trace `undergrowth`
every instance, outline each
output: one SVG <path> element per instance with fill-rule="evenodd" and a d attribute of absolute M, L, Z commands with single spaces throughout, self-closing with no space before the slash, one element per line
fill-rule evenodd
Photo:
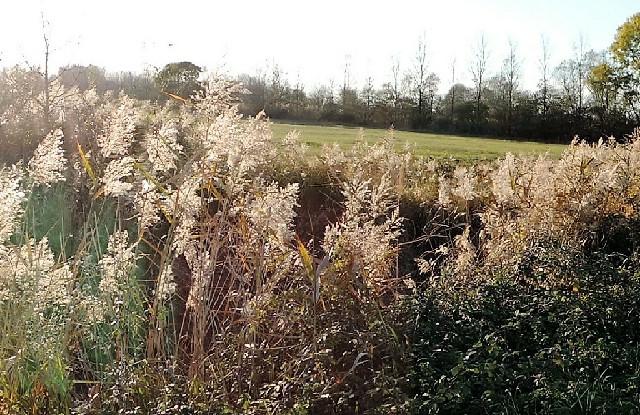
<path fill-rule="evenodd" d="M 398 152 L 393 130 L 373 145 L 362 137 L 349 150 L 331 145 L 311 154 L 294 131 L 282 141 L 273 139 L 265 113 L 246 118 L 237 111 L 242 86 L 212 77 L 196 97 L 175 99 L 162 106 L 121 96 L 71 91 L 54 111 L 60 113 L 30 157 L 0 170 L 0 410 L 10 413 L 255 413 L 326 414 L 357 413 L 633 413 L 638 411 L 638 287 L 637 261 L 640 136 L 590 145 L 575 141 L 559 159 L 507 156 L 501 160 L 473 165 L 417 157 L 408 149 Z M 16 121 L 2 128 L 26 128 Z"/>

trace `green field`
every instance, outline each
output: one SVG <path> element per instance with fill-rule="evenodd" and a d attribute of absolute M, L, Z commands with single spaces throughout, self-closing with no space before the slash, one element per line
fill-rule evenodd
<path fill-rule="evenodd" d="M 467 137 L 438 134 L 396 131 L 395 135 L 399 149 L 409 142 L 416 154 L 437 157 L 449 157 L 466 160 L 491 159 L 498 158 L 509 152 L 516 154 L 538 154 L 547 152 L 552 156 L 558 156 L 566 146 L 553 144 L 546 144 L 534 142 L 474 137 Z M 358 136 L 358 127 L 305 125 L 274 123 L 273 130 L 275 138 L 283 138 L 289 130 L 296 130 L 301 131 L 301 141 L 306 143 L 312 148 L 320 148 L 323 144 L 336 143 L 346 147 L 354 143 Z M 386 130 L 366 128 L 363 133 L 368 143 L 373 143 L 386 135 Z"/>

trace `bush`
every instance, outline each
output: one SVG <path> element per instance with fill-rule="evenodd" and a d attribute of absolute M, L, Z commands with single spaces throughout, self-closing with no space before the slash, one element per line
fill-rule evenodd
<path fill-rule="evenodd" d="M 625 259 L 601 253 L 582 254 L 551 243 L 539 243 L 528 249 L 515 269 L 501 269 L 471 289 L 455 290 L 433 283 L 420 300 L 419 321 L 414 340 L 415 369 L 413 373 L 416 400 L 414 408 L 417 413 L 635 413 L 640 410 L 640 329 L 637 323 L 640 318 L 640 278 L 635 257 Z"/>

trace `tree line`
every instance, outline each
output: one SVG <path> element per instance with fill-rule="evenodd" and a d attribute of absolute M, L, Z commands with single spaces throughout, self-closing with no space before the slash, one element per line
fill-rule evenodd
<path fill-rule="evenodd" d="M 378 88 L 371 77 L 367 77 L 359 89 L 352 84 L 349 61 L 345 62 L 343 81 L 339 84 L 333 81 L 311 89 L 299 82 L 290 83 L 284 71 L 277 64 L 256 74 L 242 74 L 235 77 L 247 88 L 241 104 L 243 114 L 254 115 L 263 110 L 273 119 L 318 123 L 338 123 L 363 126 L 474 135 L 485 135 L 529 139 L 552 142 L 567 142 L 577 135 L 587 139 L 597 139 L 603 136 L 624 136 L 640 123 L 640 12 L 620 26 L 610 48 L 604 52 L 587 49 L 581 38 L 576 46 L 573 54 L 552 67 L 548 40 L 543 37 L 538 60 L 538 84 L 534 91 L 522 88 L 523 70 L 523 56 L 515 43 L 509 42 L 506 55 L 496 58 L 490 52 L 487 40 L 483 35 L 475 44 L 468 64 L 464 66 L 452 60 L 446 79 L 433 72 L 425 38 L 419 39 L 414 58 L 402 68 L 398 59 L 392 59 L 388 79 Z M 9 68 L 0 72 L 0 115 L 8 108 L 13 111 L 28 96 L 39 97 L 46 115 L 49 106 L 57 97 L 50 86 L 54 81 L 67 89 L 96 89 L 98 93 L 121 92 L 141 100 L 158 101 L 169 100 L 171 95 L 187 98 L 199 90 L 202 68 L 190 62 L 173 62 L 158 70 L 141 73 L 125 72 L 110 73 L 100 67 L 75 65 L 60 68 L 57 74 L 50 74 L 46 63 L 44 72 L 38 68 Z M 489 72 L 489 59 L 500 59 L 499 71 Z M 470 74 L 471 84 L 467 85 L 457 81 L 465 73 Z M 48 62 L 48 43 L 45 42 L 45 63 Z M 450 85 L 444 94 L 438 92 L 444 85 Z"/>
<path fill-rule="evenodd" d="M 332 82 L 310 90 L 298 82 L 291 86 L 279 65 L 274 65 L 269 72 L 242 75 L 238 78 L 250 92 L 243 102 L 243 112 L 250 114 L 262 110 L 275 119 L 312 122 L 341 123 L 385 128 L 391 126 L 400 129 L 523 138 L 554 142 L 567 142 L 577 135 L 587 139 L 597 139 L 603 136 L 625 136 L 640 122 L 640 12 L 620 27 L 612 45 L 608 51 L 587 50 L 581 37 L 572 55 L 555 66 L 550 65 L 549 41 L 542 37 L 537 88 L 532 91 L 522 88 L 523 59 L 515 43 L 509 42 L 506 55 L 502 59 L 499 72 L 489 73 L 489 46 L 483 35 L 474 47 L 469 66 L 465 68 L 452 61 L 449 79 L 443 79 L 430 69 L 425 39 L 420 39 L 413 61 L 403 72 L 397 59 L 391 62 L 389 79 L 379 88 L 375 88 L 371 77 L 366 78 L 362 87 L 356 88 L 350 84 L 349 64 L 345 62 L 345 75 L 341 86 Z M 457 78 L 465 69 L 471 75 L 471 85 L 457 82 Z M 443 83 L 450 85 L 446 94 L 437 93 Z"/>

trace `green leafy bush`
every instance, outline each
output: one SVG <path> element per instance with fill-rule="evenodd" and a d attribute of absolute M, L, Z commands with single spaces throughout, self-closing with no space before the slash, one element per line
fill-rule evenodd
<path fill-rule="evenodd" d="M 586 254 L 552 243 L 537 242 L 527 249 L 515 268 L 501 269 L 475 286 L 457 290 L 445 288 L 441 282 L 430 285 L 420 300 L 419 320 L 414 347 L 415 368 L 413 372 L 415 395 L 414 409 L 416 413 L 636 413 L 640 408 L 640 280 L 636 258 L 598 252 Z"/>

